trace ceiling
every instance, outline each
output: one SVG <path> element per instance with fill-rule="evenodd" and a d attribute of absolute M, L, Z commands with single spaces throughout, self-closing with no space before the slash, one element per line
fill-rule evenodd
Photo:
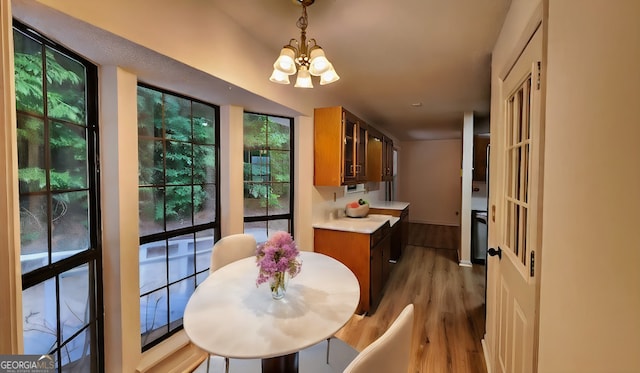
<path fill-rule="evenodd" d="M 491 52 L 512 0 L 406 0 L 401 2 L 386 0 L 318 0 L 308 7 L 307 37 L 316 39 L 341 77 L 339 81 L 322 87 L 314 77 L 315 88 L 303 95 L 312 102 L 343 106 L 367 122 L 400 141 L 452 138 L 460 138 L 464 112 L 473 111 L 477 122 L 487 124 L 490 104 L 490 66 Z M 291 116 L 300 115 L 293 109 L 284 107 L 272 101 L 112 34 L 28 0 L 12 0 L 14 16 L 86 57 L 105 65 L 120 66 L 137 74 L 139 79 L 221 105 L 243 103 L 252 111 Z M 303 8 L 294 0 L 189 0 L 182 4 L 194 6 L 213 6 L 233 20 L 268 51 L 273 50 L 273 59 L 258 66 L 267 74 L 264 79 L 274 92 L 304 90 L 268 82 L 268 73 L 280 50 L 291 38 L 300 39 L 300 30 L 295 26 Z"/>
<path fill-rule="evenodd" d="M 511 0 L 407 0 L 400 2 L 385 0 L 318 0 L 307 8 L 308 18 L 307 38 L 315 38 L 342 79 L 324 87 L 314 78 L 315 90 L 330 89 L 336 101 L 399 140 L 413 140 L 460 137 L 464 112 L 472 111 L 480 121 L 488 118 L 490 103 L 490 62 L 492 50 L 509 7 Z M 296 23 L 303 10 L 296 0 L 211 0 L 213 4 L 243 27 L 251 35 L 273 51 L 274 61 L 283 45 L 287 44 L 291 38 L 301 38 Z"/>

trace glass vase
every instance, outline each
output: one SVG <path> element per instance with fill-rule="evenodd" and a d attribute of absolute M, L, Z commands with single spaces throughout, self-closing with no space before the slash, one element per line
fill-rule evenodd
<path fill-rule="evenodd" d="M 270 281 L 270 286 L 272 297 L 277 300 L 281 299 L 285 296 L 286 292 L 287 283 L 288 277 L 286 272 L 276 272 Z"/>

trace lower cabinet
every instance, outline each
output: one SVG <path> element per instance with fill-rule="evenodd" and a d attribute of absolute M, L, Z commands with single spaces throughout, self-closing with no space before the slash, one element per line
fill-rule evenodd
<path fill-rule="evenodd" d="M 384 286 L 391 271 L 391 264 L 389 260 L 391 256 L 391 228 L 388 222 L 371 234 L 314 228 L 314 245 L 315 251 L 333 257 L 347 266 L 357 277 L 360 287 L 360 301 L 356 313 L 373 313 L 382 297 Z"/>
<path fill-rule="evenodd" d="M 399 221 L 394 225 L 392 234 L 391 245 L 391 259 L 396 262 L 400 257 L 404 248 L 408 245 L 409 229 L 409 206 L 401 210 L 378 208 L 370 208 L 369 213 L 372 214 L 381 214 L 394 216 L 399 218 Z"/>

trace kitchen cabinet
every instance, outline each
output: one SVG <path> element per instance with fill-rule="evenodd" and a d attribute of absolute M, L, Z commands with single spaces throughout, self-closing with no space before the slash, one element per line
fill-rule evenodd
<path fill-rule="evenodd" d="M 367 146 L 368 181 L 378 182 L 383 181 L 392 181 L 393 175 L 393 140 L 379 132 L 374 127 L 369 127 L 369 138 Z"/>
<path fill-rule="evenodd" d="M 314 185 L 321 186 L 336 186 L 357 184 L 367 181 L 367 157 L 368 129 L 366 123 L 342 107 L 317 108 L 314 111 Z"/>
<path fill-rule="evenodd" d="M 408 245 L 409 229 L 409 206 L 407 203 L 406 207 L 400 209 L 381 206 L 382 207 L 370 207 L 369 214 L 377 214 L 390 215 L 399 218 L 399 221 L 395 224 L 391 234 L 390 253 L 390 257 L 391 261 L 396 261 L 401 257 L 403 249 Z"/>
<path fill-rule="evenodd" d="M 346 265 L 356 276 L 360 285 L 360 301 L 356 313 L 373 313 L 382 297 L 384 286 L 390 274 L 392 265 L 389 261 L 390 256 L 391 230 L 388 220 L 372 233 L 365 233 L 318 228 L 314 228 L 314 251 L 333 257 Z"/>

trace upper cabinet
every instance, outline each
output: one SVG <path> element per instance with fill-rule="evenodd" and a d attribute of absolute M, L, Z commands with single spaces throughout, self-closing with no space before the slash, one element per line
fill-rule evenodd
<path fill-rule="evenodd" d="M 314 185 L 321 186 L 336 186 L 356 184 L 366 182 L 368 169 L 367 160 L 368 130 L 365 123 L 342 107 L 318 108 L 314 110 Z"/>
<path fill-rule="evenodd" d="M 391 181 L 393 177 L 393 141 L 389 138 L 370 126 L 367 154 L 368 168 L 368 181 Z"/>

